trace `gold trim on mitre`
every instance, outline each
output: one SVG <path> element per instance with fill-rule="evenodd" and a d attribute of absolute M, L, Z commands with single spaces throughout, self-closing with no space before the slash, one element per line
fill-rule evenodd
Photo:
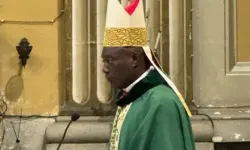
<path fill-rule="evenodd" d="M 145 23 L 144 13 L 142 0 L 137 0 L 137 4 L 135 8 L 133 13 L 131 14 L 127 12 L 126 8 L 123 7 L 118 0 L 108 0 L 107 11 L 106 22 L 104 36 L 103 46 L 107 46 L 105 47 L 112 46 L 144 46 L 148 43 L 147 40 L 147 29 Z"/>
<path fill-rule="evenodd" d="M 137 27 L 131 28 L 131 27 L 129 28 L 107 28 L 105 29 L 104 42 L 104 46 L 145 46 L 147 43 L 147 29 L 142 27 L 135 28 Z"/>

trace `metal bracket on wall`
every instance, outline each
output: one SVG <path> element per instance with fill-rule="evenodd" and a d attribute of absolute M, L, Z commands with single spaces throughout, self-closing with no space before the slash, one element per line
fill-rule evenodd
<path fill-rule="evenodd" d="M 19 58 L 23 67 L 25 67 L 26 64 L 28 59 L 29 59 L 29 55 L 32 50 L 32 46 L 30 46 L 30 44 L 26 38 L 25 38 L 21 39 L 21 40 L 18 47 L 17 45 L 16 48 L 16 49 L 19 55 Z"/>

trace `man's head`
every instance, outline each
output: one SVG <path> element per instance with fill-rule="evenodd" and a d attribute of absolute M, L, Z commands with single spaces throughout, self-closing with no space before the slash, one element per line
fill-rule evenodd
<path fill-rule="evenodd" d="M 103 71 L 106 75 L 106 77 L 110 83 L 111 83 L 112 87 L 121 89 L 125 88 L 131 84 L 134 81 L 144 72 L 148 69 L 150 64 L 148 60 L 145 55 L 142 47 L 104 47 L 102 54 L 103 62 L 104 62 Z"/>

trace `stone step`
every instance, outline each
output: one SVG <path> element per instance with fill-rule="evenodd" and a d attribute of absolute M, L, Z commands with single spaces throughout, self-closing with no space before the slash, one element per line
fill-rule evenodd
<path fill-rule="evenodd" d="M 110 117 L 82 117 L 77 121 L 72 123 L 65 137 L 64 142 L 65 143 L 108 143 L 109 140 L 112 127 L 112 118 Z M 195 140 L 197 142 L 208 142 L 212 141 L 213 133 L 213 129 L 212 125 L 210 121 L 207 117 L 203 116 L 193 116 L 192 119 L 192 124 Z M 49 144 L 55 143 L 53 144 L 55 144 L 60 142 L 65 129 L 67 125 L 70 120 L 70 117 L 58 117 L 55 123 L 49 125 L 46 129 L 46 139 Z"/>
<path fill-rule="evenodd" d="M 60 150 L 107 150 L 108 148 L 108 144 L 102 143 L 98 143 L 94 144 L 62 144 L 60 148 Z M 213 143 L 196 143 L 196 150 L 214 150 L 214 146 Z M 58 146 L 58 144 L 47 144 L 46 150 L 56 150 Z"/>
<path fill-rule="evenodd" d="M 112 122 L 82 122 L 78 121 L 80 122 L 73 122 L 69 128 L 63 143 L 108 143 L 109 141 L 112 126 Z M 69 122 L 57 122 L 53 124 L 50 124 L 46 129 L 46 139 L 48 144 L 52 144 L 53 143 L 55 144 L 60 142 L 63 135 L 65 129 L 68 123 Z"/>
<path fill-rule="evenodd" d="M 62 144 L 60 148 L 60 150 L 107 150 L 108 146 L 108 144 L 102 143 L 99 143 L 95 144 Z M 46 149 L 47 150 L 56 150 L 58 146 L 58 144 L 47 144 Z"/>
<path fill-rule="evenodd" d="M 206 142 L 208 143 L 204 142 L 200 142 L 202 143 L 195 143 L 196 150 L 214 150 L 214 143 L 210 142 L 211 143 Z"/>

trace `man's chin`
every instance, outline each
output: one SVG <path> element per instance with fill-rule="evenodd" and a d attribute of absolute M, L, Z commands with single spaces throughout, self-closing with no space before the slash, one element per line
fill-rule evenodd
<path fill-rule="evenodd" d="M 109 82 L 111 86 L 111 88 L 118 89 L 122 89 L 121 86 L 120 86 L 117 84 L 110 82 Z"/>
<path fill-rule="evenodd" d="M 111 88 L 118 89 L 120 89 L 118 88 L 120 87 L 115 84 L 110 83 L 111 87 Z"/>
<path fill-rule="evenodd" d="M 124 88 L 121 84 L 121 83 L 115 81 L 119 81 L 119 79 L 109 78 L 107 78 L 107 79 L 111 86 L 111 88 L 118 89 L 123 89 Z"/>
<path fill-rule="evenodd" d="M 114 79 L 108 78 L 107 79 L 111 86 L 111 88 L 118 88 L 117 84 L 115 83 Z"/>

